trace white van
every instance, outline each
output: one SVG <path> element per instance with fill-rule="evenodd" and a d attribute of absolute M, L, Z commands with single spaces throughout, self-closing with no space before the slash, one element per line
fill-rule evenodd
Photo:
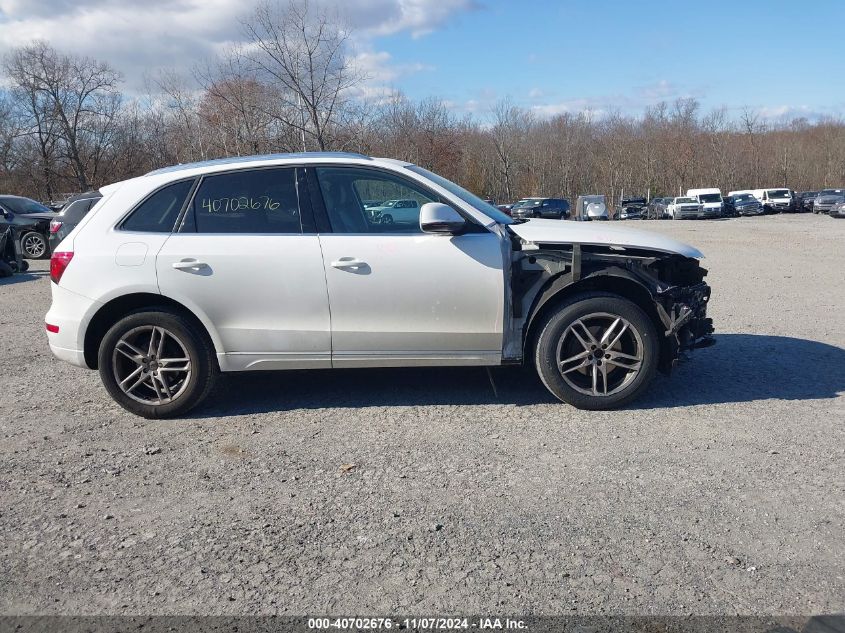
<path fill-rule="evenodd" d="M 758 189 L 751 192 L 763 205 L 764 213 L 773 213 L 786 212 L 791 210 L 793 206 L 792 192 L 787 188 L 772 188 L 768 189 Z"/>
<path fill-rule="evenodd" d="M 719 188 L 703 188 L 701 189 L 691 189 L 687 190 L 686 196 L 696 198 L 703 207 L 703 213 L 705 218 L 721 217 L 723 214 L 723 204 L 721 192 Z"/>

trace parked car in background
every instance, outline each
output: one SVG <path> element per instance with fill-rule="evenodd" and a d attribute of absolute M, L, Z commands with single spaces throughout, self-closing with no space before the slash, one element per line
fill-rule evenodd
<path fill-rule="evenodd" d="M 119 405 L 138 415 L 153 418 L 180 416 L 208 396 L 219 372 L 314 368 L 534 365 L 544 385 L 558 399 L 587 410 L 619 408 L 643 393 L 658 370 L 668 372 L 684 351 L 713 345 L 713 324 L 706 314 L 711 295 L 698 249 L 662 235 L 615 226 L 546 220 L 515 221 L 468 191 L 434 173 L 402 161 L 334 152 L 232 158 L 170 167 L 101 188 L 105 197 L 52 256 L 50 271 L 52 303 L 45 317 L 46 338 L 57 358 L 98 371 L 106 390 Z M 378 188 L 394 200 L 418 200 L 417 223 L 385 229 L 364 210 L 358 191 Z M 683 371 L 689 390 L 697 389 L 694 373 Z"/>
<path fill-rule="evenodd" d="M 844 200 L 833 205 L 828 213 L 831 217 L 842 219 L 845 218 L 845 198 Z"/>
<path fill-rule="evenodd" d="M 508 204 L 504 204 L 496 205 L 498 209 L 504 213 L 505 213 L 510 216 L 513 205 L 514 206 L 513 202 Z"/>
<path fill-rule="evenodd" d="M 411 224 L 415 223 L 419 215 L 419 201 L 415 199 L 396 199 L 386 201 L 377 206 L 370 207 L 366 209 L 374 220 L 383 224 Z"/>
<path fill-rule="evenodd" d="M 616 219 L 621 220 L 642 219 L 647 206 L 647 200 L 643 197 L 624 198 L 617 204 L 616 211 Z"/>
<path fill-rule="evenodd" d="M 667 210 L 666 211 L 668 204 L 673 198 L 659 197 L 658 198 L 654 198 L 648 203 L 646 215 L 647 219 L 661 219 L 668 217 Z"/>
<path fill-rule="evenodd" d="M 570 206 L 568 201 L 564 199 L 548 198 L 526 198 L 514 204 L 511 210 L 511 216 L 515 218 L 537 218 L 560 219 L 567 219 L 570 214 Z"/>
<path fill-rule="evenodd" d="M 814 201 L 813 206 L 813 213 L 828 213 L 835 204 L 845 199 L 845 189 L 824 189 L 819 192 Z"/>
<path fill-rule="evenodd" d="M 610 220 L 604 195 L 582 195 L 577 198 L 576 203 L 575 219 L 584 221 L 601 220 Z"/>
<path fill-rule="evenodd" d="M 724 212 L 727 217 L 761 215 L 764 213 L 762 203 L 750 193 L 738 193 L 740 194 L 730 195 L 723 198 L 724 208 Z"/>
<path fill-rule="evenodd" d="M 707 218 L 717 218 L 722 216 L 723 208 L 722 197 L 720 189 L 716 188 L 703 188 L 701 189 L 689 189 L 686 194 L 686 197 L 691 197 L 696 199 L 702 206 L 702 217 Z"/>
<path fill-rule="evenodd" d="M 20 238 L 20 247 L 24 257 L 28 259 L 39 259 L 50 255 L 48 241 L 49 223 L 57 215 L 44 205 L 34 200 L 20 196 L 2 195 L 0 199 L 0 208 L 3 212 L 4 217 L 8 218 L 10 213 L 18 227 Z M 4 224 L 0 224 L 0 229 L 4 229 L 10 220 L 3 220 Z"/>
<path fill-rule="evenodd" d="M 701 219 L 705 217 L 702 203 L 695 197 L 676 197 L 671 199 L 667 207 L 668 217 L 674 220 L 687 219 Z"/>
<path fill-rule="evenodd" d="M 71 232 L 94 205 L 103 197 L 99 191 L 92 191 L 71 197 L 68 202 L 58 214 L 49 224 L 49 244 L 50 250 L 52 253 L 65 237 Z"/>
<path fill-rule="evenodd" d="M 791 211 L 794 207 L 790 189 L 782 188 L 776 189 L 762 189 L 754 190 L 753 193 L 763 206 L 764 213 L 771 214 Z"/>
<path fill-rule="evenodd" d="M 819 191 L 806 191 L 802 192 L 798 192 L 795 197 L 795 208 L 796 212 L 811 212 L 813 209 L 814 198 L 818 195 Z"/>

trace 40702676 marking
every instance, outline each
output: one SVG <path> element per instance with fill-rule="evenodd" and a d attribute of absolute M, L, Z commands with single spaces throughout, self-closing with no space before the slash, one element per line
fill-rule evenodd
<path fill-rule="evenodd" d="M 282 204 L 268 196 L 251 197 L 243 196 L 237 197 L 225 197 L 214 199 L 203 199 L 200 206 L 209 213 L 223 213 L 244 210 L 276 210 Z"/>

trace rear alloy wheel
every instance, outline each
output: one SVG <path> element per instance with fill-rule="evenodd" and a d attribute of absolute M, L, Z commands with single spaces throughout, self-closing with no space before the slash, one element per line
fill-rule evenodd
<path fill-rule="evenodd" d="M 47 252 L 48 248 L 46 239 L 40 233 L 34 232 L 28 232 L 23 235 L 20 240 L 21 248 L 24 257 L 30 259 L 41 259 Z"/>
<path fill-rule="evenodd" d="M 112 397 L 128 411 L 147 418 L 160 418 L 176 416 L 186 412 L 205 398 L 212 385 L 216 372 L 213 349 L 182 316 L 174 312 L 146 311 L 131 314 L 114 325 L 105 335 L 99 350 L 99 369 L 102 381 Z"/>
<path fill-rule="evenodd" d="M 648 386 L 656 371 L 659 349 L 656 329 L 649 318 L 635 303 L 614 294 L 592 293 L 578 296 L 547 317 L 538 337 L 535 360 L 538 372 L 545 386 L 559 399 L 581 409 L 598 410 L 620 407 L 634 399 Z"/>

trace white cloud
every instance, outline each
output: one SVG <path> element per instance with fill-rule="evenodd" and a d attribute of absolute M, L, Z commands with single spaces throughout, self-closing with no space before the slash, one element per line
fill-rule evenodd
<path fill-rule="evenodd" d="M 173 68 L 184 73 L 228 46 L 241 42 L 243 38 L 240 20 L 250 14 L 259 0 L 143 0 L 137 3 L 126 0 L 0 0 L 0 54 L 41 38 L 62 51 L 86 55 L 107 61 L 125 75 L 129 91 L 142 89 L 144 76 L 163 68 Z M 364 51 L 355 56 L 385 82 L 396 81 L 404 74 L 426 69 L 420 64 L 395 65 L 372 47 L 378 37 L 406 32 L 413 37 L 419 37 L 446 24 L 456 13 L 474 9 L 476 0 L 318 0 L 314 3 L 328 10 L 337 10 L 355 32 L 355 44 Z"/>

